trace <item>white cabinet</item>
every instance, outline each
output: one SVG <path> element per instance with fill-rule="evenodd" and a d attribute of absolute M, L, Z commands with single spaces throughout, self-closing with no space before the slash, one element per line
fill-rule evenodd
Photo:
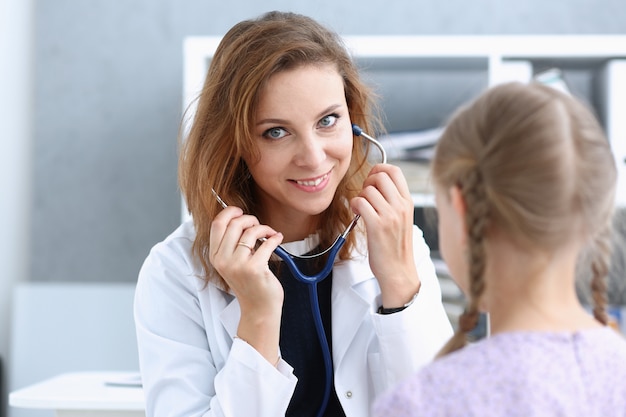
<path fill-rule="evenodd" d="M 554 67 L 563 70 L 566 81 L 571 82 L 572 92 L 592 106 L 605 127 L 616 157 L 619 173 L 617 204 L 626 207 L 626 115 L 626 43 L 626 36 L 589 35 L 581 36 L 349 36 L 343 37 L 365 76 L 378 90 L 387 119 L 389 131 L 434 128 L 442 125 L 455 109 L 491 85 L 510 80 L 527 81 L 536 73 Z M 220 37 L 188 37 L 184 44 L 184 108 L 191 104 L 187 119 L 193 112 L 193 101 L 202 87 L 211 58 L 219 42 Z M 412 190 L 416 204 L 430 204 L 427 181 L 424 177 L 425 167 L 406 165 L 406 173 L 416 185 Z"/>

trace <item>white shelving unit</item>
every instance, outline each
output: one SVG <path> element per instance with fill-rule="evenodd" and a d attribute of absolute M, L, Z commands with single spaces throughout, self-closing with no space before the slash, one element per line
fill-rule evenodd
<path fill-rule="evenodd" d="M 415 127 L 422 128 L 419 115 L 411 114 L 411 109 L 425 106 L 424 115 L 441 101 L 445 104 L 428 117 L 430 125 L 442 123 L 456 107 L 488 87 L 503 82 L 516 80 L 526 82 L 537 72 L 554 67 L 560 68 L 566 76 L 584 80 L 580 96 L 594 107 L 605 128 L 615 154 L 619 175 L 617 206 L 626 207 L 626 36 L 589 35 L 581 36 L 558 36 L 345 36 L 345 42 L 366 77 L 370 76 L 375 84 L 379 80 L 387 84 L 381 91 L 384 107 L 395 104 L 394 119 L 390 116 L 388 129 Z M 210 61 L 221 37 L 188 37 L 184 43 L 184 78 L 183 105 L 185 109 L 190 106 L 189 115 L 194 113 L 194 101 L 202 87 Z M 428 192 L 416 191 L 413 197 L 416 205 L 432 205 L 432 199 Z M 422 93 L 433 79 L 445 87 L 428 95 Z M 426 81 L 417 81 L 420 76 L 426 77 Z M 187 214 L 183 204 L 183 218 Z M 465 81 L 470 88 L 462 86 Z"/>

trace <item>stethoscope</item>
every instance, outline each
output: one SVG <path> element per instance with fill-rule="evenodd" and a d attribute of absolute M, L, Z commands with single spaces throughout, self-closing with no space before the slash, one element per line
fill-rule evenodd
<path fill-rule="evenodd" d="M 279 245 L 273 252 L 284 261 L 295 278 L 303 283 L 308 284 L 310 298 L 310 302 L 317 334 L 319 340 L 323 355 L 325 370 L 325 387 L 323 400 L 318 412 L 317 417 L 321 417 L 325 411 L 330 396 L 330 392 L 332 385 L 332 362 L 331 353 L 323 326 L 319 304 L 317 284 L 329 276 L 334 264 L 336 256 L 339 251 L 343 246 L 349 233 L 353 230 L 361 215 L 357 214 L 343 232 L 336 239 L 330 247 L 323 251 L 312 255 L 293 255 Z M 302 272 L 293 259 L 310 259 L 322 256 L 328 253 L 328 257 L 324 267 L 317 273 L 313 275 L 308 275 Z M 366 133 L 356 124 L 352 124 L 352 129 L 355 136 L 359 136 L 368 140 L 377 147 L 381 154 L 382 163 L 387 163 L 387 158 L 386 151 L 380 142 Z M 226 209 L 227 205 L 213 189 L 213 194 L 222 207 Z M 266 241 L 263 237 L 260 241 Z"/>

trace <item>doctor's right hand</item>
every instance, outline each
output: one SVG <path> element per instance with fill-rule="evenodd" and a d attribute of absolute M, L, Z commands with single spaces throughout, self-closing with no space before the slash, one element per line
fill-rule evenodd
<path fill-rule="evenodd" d="M 268 226 L 260 224 L 256 216 L 246 215 L 239 207 L 229 206 L 217 215 L 211 225 L 209 260 L 211 264 L 222 277 L 235 295 L 240 305 L 241 315 L 237 336 L 252 346 L 271 362 L 275 363 L 278 356 L 278 346 L 284 291 L 278 279 L 269 268 L 269 260 L 275 248 L 282 242 L 283 236 Z M 262 238 L 267 239 L 258 246 L 257 241 Z"/>

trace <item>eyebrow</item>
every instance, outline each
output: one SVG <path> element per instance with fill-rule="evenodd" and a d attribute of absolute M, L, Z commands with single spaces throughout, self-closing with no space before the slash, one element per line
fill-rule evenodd
<path fill-rule="evenodd" d="M 277 124 L 281 125 L 284 124 L 288 124 L 288 120 L 284 119 L 267 118 L 261 120 L 256 123 L 257 126 L 265 124 Z M 331 113 L 338 108 L 340 108 L 343 104 L 334 104 L 329 106 L 319 113 L 316 117 L 319 119 Z"/>

